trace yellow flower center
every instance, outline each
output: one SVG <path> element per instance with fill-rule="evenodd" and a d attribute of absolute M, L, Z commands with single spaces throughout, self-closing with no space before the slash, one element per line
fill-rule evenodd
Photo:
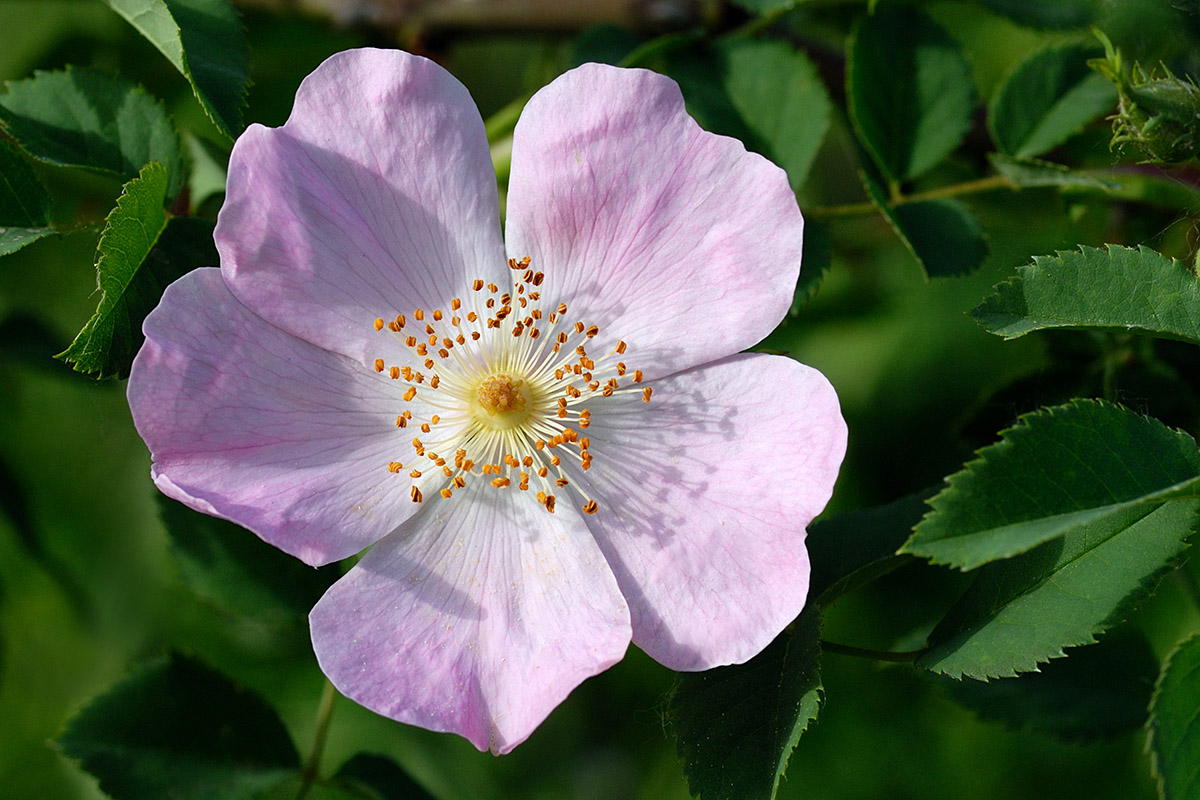
<path fill-rule="evenodd" d="M 466 306 L 460 298 L 451 299 L 449 311 L 417 309 L 389 320 L 374 319 L 374 330 L 390 332 L 402 345 L 401 363 L 389 366 L 382 357 L 374 360 L 374 371 L 406 385 L 400 397 L 410 406 L 397 415 L 396 428 L 418 428 L 421 434 L 410 441 L 415 459 L 389 461 L 388 470 L 412 478 L 411 497 L 415 503 L 424 500 L 422 489 L 434 489 L 447 500 L 470 480 L 482 478 L 494 487 L 532 492 L 549 513 L 555 510 L 557 491 L 570 487 L 581 499 L 584 513 L 595 514 L 599 506 L 582 485 L 567 476 L 567 464 L 586 472 L 593 464 L 589 438 L 583 433 L 591 423 L 591 401 L 633 392 L 649 403 L 652 388 L 643 386 L 641 370 L 629 370 L 620 358 L 627 350 L 622 340 L 604 355 L 592 358 L 587 347 L 599 333 L 598 326 L 568 320 L 566 303 L 559 303 L 549 314 L 542 311 L 540 289 L 544 275 L 529 268 L 530 258 L 507 262 L 516 275 L 512 292 L 501 292 L 499 286 L 476 279 Z"/>

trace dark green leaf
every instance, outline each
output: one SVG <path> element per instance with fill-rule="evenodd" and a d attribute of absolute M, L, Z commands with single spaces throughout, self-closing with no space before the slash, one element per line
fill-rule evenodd
<path fill-rule="evenodd" d="M 782 42 L 737 39 L 674 50 L 665 62 L 668 73 L 679 82 L 691 113 L 707 130 L 740 139 L 748 149 L 768 157 L 785 170 L 794 189 L 802 186 L 829 124 L 832 101 L 807 56 Z"/>
<path fill-rule="evenodd" d="M 1087 66 L 1088 59 L 1102 54 L 1101 49 L 1087 45 L 1071 44 L 1052 47 L 1035 53 L 1020 63 L 998 88 L 989 107 L 989 125 L 993 138 L 1003 153 L 1020 158 L 1028 158 L 1042 155 L 1081 131 L 1088 123 L 1115 108 L 1118 93 L 1112 83 Z"/>
<path fill-rule="evenodd" d="M 333 778 L 334 785 L 353 791 L 356 795 L 373 800 L 433 800 L 433 796 L 417 783 L 396 763 L 384 756 L 364 753 L 359 753 L 344 764 Z"/>
<path fill-rule="evenodd" d="M 1050 256 L 1035 257 L 1033 264 L 1018 269 L 1018 275 L 996 286 L 994 292 L 970 313 L 988 331 L 1010 340 L 1033 331 L 1053 328 L 1096 329 L 1136 333 L 1200 344 L 1200 282 L 1186 266 L 1145 247 L 1134 249 L 1111 245 L 1103 249 L 1086 247 Z"/>
<path fill-rule="evenodd" d="M 125 180 L 135 177 L 148 162 L 159 161 L 166 169 L 168 177 L 164 195 L 168 201 L 177 194 L 182 184 L 182 168 L 179 137 L 162 103 L 126 79 L 79 68 L 69 67 L 62 71 L 36 73 L 34 77 L 9 83 L 7 94 L 0 96 L 0 122 L 25 151 L 39 160 L 58 165 L 80 167 L 112 173 Z"/>
<path fill-rule="evenodd" d="M 1001 433 L 1001 441 L 980 450 L 976 459 L 948 479 L 948 486 L 928 503 L 932 508 L 901 550 L 964 570 L 1022 553 L 1052 539 L 1070 534 L 1096 537 L 1120 534 L 1116 520 L 1139 520 L 1168 499 L 1200 497 L 1200 459 L 1194 439 L 1155 420 L 1106 403 L 1082 401 L 1025 415 L 1017 425 Z"/>
<path fill-rule="evenodd" d="M 960 681 L 943 678 L 953 698 L 986 719 L 997 721 L 1015 729 L 1028 729 L 1052 735 L 1070 741 L 1084 741 L 1109 738 L 1135 731 L 1144 725 L 1158 664 L 1150 644 L 1141 633 L 1118 630 L 1107 635 L 1097 644 L 1069 650 L 1066 658 L 1045 664 L 1036 672 L 984 682 L 966 678 Z"/>
<path fill-rule="evenodd" d="M 97 378 L 126 377 L 143 339 L 141 324 L 146 315 L 156 306 L 166 286 L 190 270 L 200 266 L 218 264 L 218 258 L 212 238 L 213 223 L 195 218 L 168 218 L 163 208 L 167 177 L 164 168 L 153 162 L 127 184 L 114 210 L 110 213 L 98 247 L 98 286 L 102 295 L 97 311 L 66 350 L 57 356 L 72 363 L 76 371 L 96 374 Z"/>
<path fill-rule="evenodd" d="M 904 563 L 910 557 L 897 554 L 927 509 L 926 501 L 933 490 L 904 497 L 886 505 L 839 514 L 812 525 L 806 543 L 812 567 L 809 595 L 819 606 L 823 606 L 854 588 Z"/>
<path fill-rule="evenodd" d="M 806 220 L 805 224 L 802 259 L 802 267 L 789 313 L 795 316 L 815 296 L 822 280 L 831 266 L 832 250 L 831 235 L 828 226 L 816 220 Z"/>
<path fill-rule="evenodd" d="M 719 43 L 718 48 L 724 67 L 724 86 L 741 118 L 762 146 L 761 152 L 786 171 L 792 188 L 797 190 L 804 184 L 813 160 L 829 126 L 832 104 L 815 68 L 805 54 L 782 42 L 770 40 L 735 39 Z"/>
<path fill-rule="evenodd" d="M 982 4 L 999 14 L 1004 15 L 1023 25 L 1043 29 L 1067 29 L 1085 26 L 1095 21 L 1099 13 L 1099 0 L 980 0 Z"/>
<path fill-rule="evenodd" d="M 970 126 L 975 94 L 969 67 L 957 43 L 941 28 L 919 12 L 905 8 L 891 6 L 861 20 L 856 26 L 849 44 L 846 82 L 849 111 L 856 134 L 887 180 L 893 185 L 918 176 L 941 161 L 959 145 Z"/>
<path fill-rule="evenodd" d="M 1011 182 L 1014 186 L 1023 188 L 1046 187 L 1056 187 L 1062 189 L 1083 189 L 1098 190 L 1105 193 L 1117 190 L 1122 186 L 1115 181 L 1076 171 L 1056 163 L 1036 159 L 1014 158 L 994 153 L 989 155 L 989 159 L 996 171 Z"/>
<path fill-rule="evenodd" d="M 570 60 L 573 67 L 589 62 L 617 65 L 639 46 L 639 40 L 625 28 L 609 24 L 598 24 L 585 29 L 572 43 Z"/>
<path fill-rule="evenodd" d="M 752 13 L 760 14 L 785 8 L 797 4 L 798 0 L 732 0 L 735 4 Z"/>
<path fill-rule="evenodd" d="M 258 619 L 272 625 L 282 625 L 302 621 L 329 585 L 341 575 L 336 566 L 314 569 L 261 540 L 252 533 L 230 522 L 199 513 L 164 497 L 160 503 L 161 514 L 172 541 L 172 550 L 184 579 L 198 595 L 237 615 Z"/>
<path fill-rule="evenodd" d="M 798 619 L 767 648 L 745 664 L 721 667 L 704 672 L 681 674 L 666 711 L 692 792 L 704 800 L 767 800 L 773 798 L 791 753 L 808 724 L 816 717 L 824 696 L 820 681 L 820 617 L 812 603 Z"/>
<path fill-rule="evenodd" d="M 988 249 L 984 230 L 974 215 L 959 200 L 943 199 L 891 205 L 881 189 L 865 173 L 861 174 L 869 196 L 909 251 L 917 260 L 928 277 L 950 277 L 967 274 L 978 268 L 987 256 Z"/>
<path fill-rule="evenodd" d="M 50 226 L 50 198 L 35 172 L 18 150 L 5 141 L 0 140 L 0 256 L 15 252 L 30 243 L 56 232 Z"/>
<path fill-rule="evenodd" d="M 1154 771 L 1158 779 L 1160 796 L 1166 800 L 1186 800 L 1200 795 L 1200 716 L 1197 712 L 1200 707 L 1200 634 L 1196 634 L 1180 644 L 1168 658 L 1156 687 L 1150 709 L 1149 746 Z"/>
<path fill-rule="evenodd" d="M 1200 189 L 1186 181 L 1169 177 L 1165 174 L 1147 174 L 1142 171 L 1118 174 L 1110 173 L 1105 177 L 1118 185 L 1114 188 L 1104 190 L 1111 199 L 1133 202 L 1173 211 L 1182 211 L 1193 214 L 1200 210 Z M 1064 187 L 1065 191 L 1075 194 L 1094 194 L 1094 190 L 1089 187 Z M 1141 166 L 1139 170 L 1150 169 Z"/>
<path fill-rule="evenodd" d="M 299 769 L 299 758 L 287 732 L 274 710 L 259 696 L 189 658 L 176 655 L 147 664 L 91 702 L 69 724 L 57 744 L 99 780 L 101 789 L 117 800 L 239 800 L 288 778 Z"/>
<path fill-rule="evenodd" d="M 249 80 L 247 43 L 241 21 L 229 0 L 105 0 L 108 4 L 148 39 L 189 81 L 198 100 L 217 128 L 232 139 L 242 131 L 242 117 Z"/>

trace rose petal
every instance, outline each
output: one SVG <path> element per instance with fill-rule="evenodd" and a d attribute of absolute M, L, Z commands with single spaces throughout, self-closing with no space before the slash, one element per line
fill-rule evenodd
<path fill-rule="evenodd" d="M 543 296 L 568 303 L 571 316 L 601 327 L 600 345 L 623 339 L 630 345 L 631 359 L 650 376 L 662 375 L 734 353 L 758 342 L 781 320 L 791 302 L 801 261 L 803 221 L 784 172 L 760 156 L 747 152 L 739 141 L 705 132 L 686 114 L 681 94 L 675 82 L 656 73 L 588 64 L 564 74 L 534 96 L 527 105 L 514 132 L 506 234 L 510 257 L 531 256 L 534 268 L 547 273 Z"/>
<path fill-rule="evenodd" d="M 833 389 L 819 372 L 787 358 L 753 355 L 735 357 L 654 382 L 651 402 L 643 404 L 638 394 L 611 407 L 595 404 L 588 434 L 594 466 L 578 477 L 599 502 L 599 513 L 585 518 L 615 573 L 632 614 L 634 643 L 664 665 L 677 670 L 699 670 L 747 660 L 761 650 L 804 608 L 810 567 L 804 543 L 805 528 L 829 500 L 846 444 L 846 430 Z"/>
<path fill-rule="evenodd" d="M 630 638 L 628 611 L 606 562 L 575 512 L 549 514 L 531 498 L 512 489 L 496 489 L 477 479 L 448 500 L 426 501 L 421 514 L 378 544 L 317 603 L 310 616 L 314 648 L 322 670 L 342 693 L 368 708 L 399 721 L 463 735 L 477 747 L 504 754 L 521 742 L 579 683 L 622 659 Z"/>
<path fill-rule="evenodd" d="M 465 294 L 472 278 L 507 278 L 500 235 L 496 182 L 481 119 L 465 87 L 433 62 L 397 50 L 352 50 L 330 57 L 302 83 L 286 126 L 274 129 L 252 125 L 238 140 L 231 155 L 227 193 L 215 234 L 226 278 L 235 295 L 254 312 L 296 336 L 364 361 L 369 358 L 365 335 L 375 317 L 387 318 L 419 308 L 446 307 L 452 297 Z"/>
<path fill-rule="evenodd" d="M 145 320 L 146 341 L 134 362 L 127 393 L 135 425 L 153 455 L 155 482 L 163 492 L 200 511 L 233 520 L 309 564 L 318 565 L 350 556 L 381 538 L 414 512 L 408 476 L 389 473 L 388 461 L 404 453 L 409 437 L 395 427 L 396 410 L 405 406 L 394 384 L 350 359 L 326 351 L 275 328 L 243 307 L 226 287 L 218 269 L 198 269 L 167 288 L 160 305 Z"/>

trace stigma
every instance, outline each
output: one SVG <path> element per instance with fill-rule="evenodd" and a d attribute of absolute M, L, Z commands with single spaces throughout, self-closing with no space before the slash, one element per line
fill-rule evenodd
<path fill-rule="evenodd" d="M 507 261 L 513 277 L 511 290 L 477 279 L 470 284 L 470 292 L 451 300 L 448 308 L 414 309 L 391 319 L 375 318 L 373 330 L 390 334 L 402 346 L 394 364 L 378 357 L 372 364 L 376 373 L 398 384 L 396 427 L 416 434 L 404 447 L 410 452 L 385 465 L 389 472 L 412 479 L 411 501 L 424 502 L 425 492 L 448 499 L 473 481 L 482 481 L 494 489 L 526 492 L 552 514 L 561 494 L 577 497 L 582 512 L 595 515 L 600 506 L 580 481 L 570 479 L 564 466 L 572 465 L 585 474 L 594 462 L 586 432 L 592 420 L 593 406 L 602 414 L 605 398 L 628 393 L 650 402 L 651 387 L 642 385 L 642 371 L 629 369 L 622 359 L 628 346 L 620 339 L 607 353 L 594 354 L 589 347 L 600 332 L 599 327 L 570 317 L 566 303 L 544 303 L 540 289 L 545 274 L 532 270 L 529 257 Z"/>

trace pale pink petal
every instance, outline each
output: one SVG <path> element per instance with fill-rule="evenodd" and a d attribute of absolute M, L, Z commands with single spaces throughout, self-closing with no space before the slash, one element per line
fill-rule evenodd
<path fill-rule="evenodd" d="M 432 61 L 398 51 L 365 49 L 340 53 L 328 59 L 301 84 L 289 122 L 279 129 L 251 126 L 237 141 L 231 157 L 226 196 L 215 235 L 227 281 L 240 300 L 259 315 L 299 337 L 356 358 L 368 360 L 365 334 L 376 317 L 386 318 L 418 308 L 447 307 L 452 297 L 465 293 L 471 278 L 507 278 L 500 235 L 496 181 L 480 117 L 465 87 Z"/>
<path fill-rule="evenodd" d="M 195 270 L 168 287 L 159 306 L 145 320 L 146 341 L 134 362 L 128 386 L 128 398 L 136 427 L 152 453 L 155 482 L 164 493 L 200 511 L 233 520 L 309 564 L 317 565 L 351 556 L 384 536 L 414 512 L 408 476 L 389 473 L 388 462 L 404 453 L 409 437 L 395 427 L 396 412 L 405 406 L 394 383 L 351 359 L 323 350 L 271 326 L 242 306 L 226 287 L 218 269 Z"/>
<path fill-rule="evenodd" d="M 508 201 L 507 246 L 510 257 L 531 256 L 533 268 L 545 272 L 544 298 L 569 304 L 568 317 L 601 327 L 600 346 L 622 338 L 630 345 L 630 361 L 654 377 L 735 353 L 756 343 L 774 328 L 789 307 L 800 267 L 803 221 L 784 172 L 734 139 L 706 133 L 686 114 L 680 90 L 672 80 L 651 72 L 587 64 L 561 76 L 530 99 L 515 130 Z"/>
<path fill-rule="evenodd" d="M 833 389 L 820 373 L 785 357 L 755 355 L 735 357 L 654 382 L 651 402 L 643 404 L 638 394 L 621 399 L 612 407 L 595 404 L 588 433 L 594 466 L 578 477 L 599 503 L 599 513 L 585 518 L 614 571 L 631 609 L 634 643 L 664 665 L 677 670 L 700 670 L 748 659 L 765 647 L 803 608 L 808 590 L 809 564 L 804 543 L 806 526 L 828 502 L 846 446 L 846 430 Z"/>
<path fill-rule="evenodd" d="M 310 616 L 314 648 L 322 670 L 345 696 L 387 717 L 434 730 L 457 732 L 482 750 L 505 753 L 521 742 L 579 683 L 622 659 L 630 638 L 628 611 L 610 569 L 576 512 L 549 514 L 524 492 L 493 488 L 478 478 L 449 499 L 426 500 L 421 513 L 377 545 L 317 603 Z"/>

